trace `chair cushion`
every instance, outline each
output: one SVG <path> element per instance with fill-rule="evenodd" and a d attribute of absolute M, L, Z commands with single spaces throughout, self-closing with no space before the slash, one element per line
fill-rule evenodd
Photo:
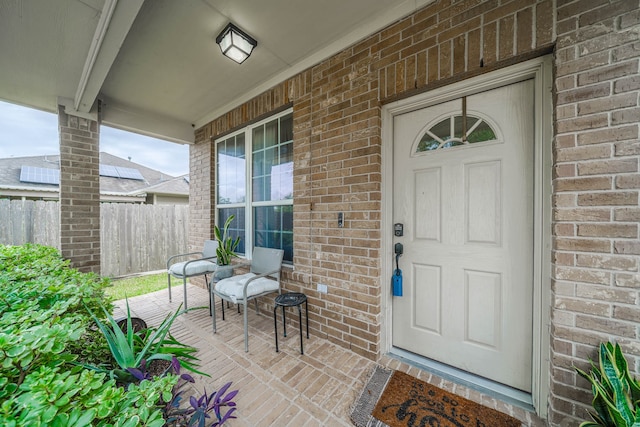
<path fill-rule="evenodd" d="M 209 274 L 215 272 L 217 265 L 213 262 L 206 260 L 201 260 L 197 261 L 193 261 L 186 266 L 186 270 L 184 276 L 187 277 L 195 276 L 205 274 Z M 171 265 L 168 272 L 172 275 L 178 277 L 183 277 L 183 270 L 185 265 L 189 261 L 184 261 L 186 262 L 181 262 Z"/>
<path fill-rule="evenodd" d="M 256 276 L 254 273 L 247 273 L 242 275 L 234 276 L 222 280 L 215 284 L 215 288 L 216 292 L 227 296 L 235 303 L 244 299 L 243 290 L 244 286 L 249 279 Z M 277 281 L 264 277 L 251 281 L 247 289 L 247 296 L 248 298 L 265 293 L 276 291 L 279 289 L 279 285 Z"/>

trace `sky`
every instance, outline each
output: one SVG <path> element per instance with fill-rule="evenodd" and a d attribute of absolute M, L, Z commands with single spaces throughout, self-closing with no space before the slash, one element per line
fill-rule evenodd
<path fill-rule="evenodd" d="M 59 150 L 58 120 L 57 115 L 0 101 L 0 158 L 51 155 L 59 155 Z M 104 152 L 126 159 L 131 157 L 131 161 L 173 176 L 179 176 L 189 173 L 189 150 L 188 145 L 182 145 L 108 127 L 102 125 L 100 139 L 100 151 Z"/>

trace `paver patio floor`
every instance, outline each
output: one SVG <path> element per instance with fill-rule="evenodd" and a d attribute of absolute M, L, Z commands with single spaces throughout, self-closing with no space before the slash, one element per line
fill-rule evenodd
<path fill-rule="evenodd" d="M 233 308 L 226 310 L 226 320 L 222 321 L 220 315 L 220 300 L 217 298 L 217 334 L 212 334 L 212 321 L 207 308 L 190 311 L 178 317 L 172 329 L 172 334 L 179 340 L 199 349 L 200 368 L 212 377 L 197 377 L 195 386 L 200 392 L 204 387 L 208 391 L 216 390 L 227 382 L 233 381 L 232 389 L 240 389 L 236 398 L 238 418 L 226 423 L 230 427 L 283 426 L 297 427 L 332 426 L 352 426 L 349 416 L 350 410 L 361 391 L 376 363 L 312 333 L 309 339 L 304 338 L 304 355 L 300 354 L 299 331 L 289 324 L 287 338 L 282 337 L 281 314 L 278 323 L 280 353 L 275 352 L 273 315 L 258 315 L 251 306 L 249 313 L 249 353 L 244 352 L 242 315 Z M 397 369 L 439 386 L 462 396 L 498 409 L 523 421 L 523 425 L 540 426 L 546 425 L 528 411 L 509 405 L 470 389 L 450 382 L 385 355 L 378 363 L 389 368 Z M 173 302 L 169 304 L 167 290 L 130 298 L 129 303 L 133 315 L 143 318 L 149 325 L 157 325 L 170 313 L 175 311 L 182 301 L 182 288 L 175 287 Z M 188 307 L 208 306 L 207 290 L 188 284 Z M 116 302 L 116 315 L 123 315 L 124 302 Z M 298 317 L 290 310 L 287 317 Z"/>

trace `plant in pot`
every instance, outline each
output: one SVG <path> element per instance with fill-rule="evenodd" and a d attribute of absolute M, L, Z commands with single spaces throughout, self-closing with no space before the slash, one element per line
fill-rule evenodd
<path fill-rule="evenodd" d="M 214 234 L 215 238 L 218 243 L 218 248 L 216 249 L 217 261 L 216 261 L 219 267 L 230 265 L 232 258 L 238 256 L 235 251 L 240 242 L 240 237 L 236 237 L 235 239 L 230 235 L 229 228 L 232 222 L 235 218 L 235 215 L 230 215 L 224 223 L 222 230 L 217 225 L 214 225 Z M 218 268 L 214 276 L 214 280 L 219 280 L 233 275 L 233 269 L 229 267 L 225 268 Z"/>
<path fill-rule="evenodd" d="M 599 365 L 592 362 L 590 371 L 586 372 L 578 368 L 574 368 L 581 376 L 591 383 L 593 395 L 592 404 L 594 411 L 589 413 L 593 420 L 580 423 L 580 427 L 627 427 L 640 426 L 640 382 L 631 376 L 626 360 L 619 345 L 609 342 L 599 344 Z"/>
<path fill-rule="evenodd" d="M 177 358 L 183 367 L 197 373 L 201 373 L 195 367 L 197 349 L 182 343 L 172 337 L 169 331 L 176 318 L 186 311 L 178 308 L 175 313 L 169 314 L 157 328 L 152 328 L 136 331 L 132 324 L 132 318 L 127 299 L 127 305 L 126 327 L 121 328 L 119 324 L 103 306 L 102 310 L 107 321 L 103 322 L 92 310 L 87 307 L 89 313 L 104 336 L 106 340 L 114 361 L 117 366 L 113 367 L 83 363 L 79 364 L 86 368 L 107 373 L 121 383 L 129 383 L 135 381 L 137 377 L 135 370 L 150 370 L 150 363 L 158 361 L 165 361 L 165 370 L 169 368 L 173 357 Z"/>

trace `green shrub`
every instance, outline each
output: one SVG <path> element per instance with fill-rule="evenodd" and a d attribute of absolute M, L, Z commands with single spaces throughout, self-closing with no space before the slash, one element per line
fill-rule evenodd
<path fill-rule="evenodd" d="M 84 305 L 96 307 L 104 300 L 104 282 L 96 275 L 84 274 L 68 267 L 68 262 L 63 260 L 55 249 L 37 245 L 20 246 L 0 246 L 0 353 L 1 357 L 0 374 L 3 384 L 0 390 L 0 397 L 15 392 L 29 373 L 42 366 L 57 366 L 73 358 L 66 351 L 70 343 L 77 343 L 92 321 Z"/>
<path fill-rule="evenodd" d="M 30 244 L 22 246 L 0 246 L 0 425 L 9 427 L 26 426 L 67 426 L 160 427 L 166 425 L 168 414 L 175 419 L 178 412 L 189 424 L 195 416 L 197 425 L 203 425 L 213 411 L 216 417 L 210 425 L 221 426 L 235 412 L 235 404 L 232 400 L 238 391 L 227 393 L 228 383 L 220 392 L 206 393 L 200 399 L 190 398 L 191 407 L 183 411 L 176 406 L 181 400 L 185 378 L 193 380 L 188 374 L 179 374 L 180 364 L 194 371 L 195 349 L 180 343 L 169 334 L 169 327 L 181 311 L 171 314 L 160 326 L 135 334 L 122 332 L 110 314 L 114 306 L 102 291 L 109 282 L 94 274 L 85 274 L 71 268 L 54 248 Z M 151 378 L 145 372 L 143 357 L 171 360 L 175 373 Z M 126 369 L 138 380 L 122 387 L 106 373 Z M 111 351 L 114 341 L 124 341 L 121 347 L 132 352 L 126 357 L 115 360 Z M 219 411 L 227 407 L 233 409 L 222 415 Z M 85 369 L 92 364 L 94 369 Z"/>
<path fill-rule="evenodd" d="M 70 268 L 54 248 L 28 244 L 23 246 L 0 246 L 0 425 L 11 427 L 24 426 L 65 426 L 161 427 L 170 422 L 173 426 L 178 416 L 190 424 L 204 425 L 214 411 L 216 419 L 210 425 L 221 426 L 228 418 L 234 418 L 235 404 L 232 400 L 238 391 L 227 392 L 230 382 L 219 391 L 188 399 L 192 408 L 179 409 L 185 381 L 193 382 L 192 376 L 180 373 L 180 364 L 194 371 L 195 349 L 180 343 L 168 333 L 171 324 L 181 312 L 168 316 L 160 327 L 135 334 L 122 332 L 110 314 L 113 307 L 103 290 L 109 282 L 93 274 L 84 274 Z M 143 358 L 170 359 L 175 373 L 151 378 L 144 371 L 146 362 Z M 139 381 L 121 387 L 106 373 L 125 368 Z M 111 354 L 116 341 L 122 344 L 118 348 L 131 351 L 126 358 L 116 351 L 119 361 Z M 223 416 L 220 410 L 230 408 Z M 84 369 L 88 365 L 95 369 Z"/>
<path fill-rule="evenodd" d="M 39 324 L 48 317 L 73 317 L 79 321 L 84 321 L 87 325 L 91 323 L 91 319 L 84 307 L 98 309 L 101 303 L 106 302 L 103 288 L 108 284 L 108 280 L 93 274 L 82 273 L 70 268 L 68 261 L 63 260 L 55 248 L 38 245 L 28 244 L 23 246 L 0 246 L 0 315 L 2 324 L 15 324 L 23 328 Z M 109 303 L 107 309 L 111 310 L 113 306 Z"/>
<path fill-rule="evenodd" d="M 163 377 L 153 381 L 144 381 L 139 384 L 133 384 L 126 390 L 121 387 L 115 387 L 115 380 L 107 380 L 104 373 L 76 368 L 73 373 L 69 371 L 61 372 L 59 368 L 42 367 L 27 377 L 20 387 L 21 394 L 12 400 L 6 400 L 0 408 L 0 422 L 6 426 L 44 425 L 53 426 L 84 426 L 88 425 L 103 426 L 111 425 L 118 426 L 161 426 L 165 423 L 161 409 L 157 404 L 160 398 L 170 399 L 171 391 L 177 380 L 177 376 Z"/>
<path fill-rule="evenodd" d="M 74 361 L 103 360 L 109 350 L 98 329 L 88 327 L 94 323 L 87 308 L 97 312 L 113 309 L 112 304 L 105 298 L 103 289 L 108 282 L 93 274 L 85 274 L 71 268 L 54 248 L 30 244 L 22 246 L 0 246 L 0 402 L 0 424 L 8 426 L 42 425 L 61 426 L 107 425 L 120 426 L 161 426 L 165 423 L 159 405 L 160 397 L 171 400 L 171 391 L 178 377 L 172 375 L 131 385 L 125 390 L 103 374 L 81 368 L 68 363 Z"/>

